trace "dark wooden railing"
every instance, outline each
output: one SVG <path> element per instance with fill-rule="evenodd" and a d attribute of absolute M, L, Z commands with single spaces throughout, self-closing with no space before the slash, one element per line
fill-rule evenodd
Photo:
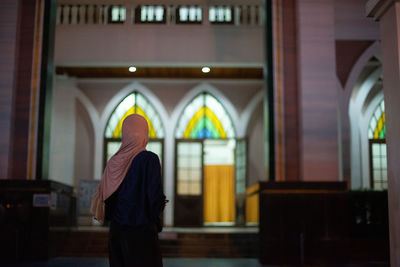
<path fill-rule="evenodd" d="M 68 3 L 68 1 L 63 1 L 58 5 L 57 12 L 57 25 L 102 24 L 110 24 L 115 22 L 110 20 L 112 8 L 116 6 L 111 3 L 109 4 L 89 4 L 83 3 L 79 4 L 73 3 Z M 258 26 L 263 25 L 263 9 L 262 5 L 251 5 L 244 4 L 240 5 L 230 5 L 232 12 L 232 22 L 231 24 L 236 26 L 243 25 Z M 181 5 L 177 5 L 165 3 L 163 5 L 165 11 L 164 13 L 162 22 L 165 24 L 175 24 L 177 21 L 179 9 Z M 136 5 L 118 5 L 118 7 L 124 8 L 126 12 L 126 19 L 119 21 L 121 24 L 127 23 L 131 24 L 140 23 L 140 19 L 136 17 L 140 15 L 140 10 L 137 12 L 140 6 Z M 209 6 L 202 6 L 202 20 L 199 24 L 204 24 L 213 23 L 206 20 L 208 17 L 208 10 Z M 156 22 L 155 18 L 151 21 Z"/>
<path fill-rule="evenodd" d="M 323 183 L 313 182 L 291 183 L 267 182 L 260 184 L 260 262 L 264 264 L 293 264 L 297 265 L 318 264 L 342 264 L 362 262 L 372 262 L 389 263 L 389 243 L 387 209 L 387 193 L 380 191 L 358 192 L 346 191 L 346 183 Z"/>

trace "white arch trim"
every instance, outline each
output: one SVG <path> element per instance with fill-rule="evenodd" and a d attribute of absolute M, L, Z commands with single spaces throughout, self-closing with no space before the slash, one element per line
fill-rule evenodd
<path fill-rule="evenodd" d="M 367 98 L 369 93 L 372 88 L 376 83 L 381 76 L 382 74 L 382 67 L 379 67 L 373 71 L 363 82 L 360 87 L 356 92 L 353 91 L 350 98 L 349 108 L 350 116 L 354 109 L 358 110 L 362 111 L 363 106 Z"/>
<path fill-rule="evenodd" d="M 344 87 L 345 91 L 349 92 L 350 95 L 355 86 L 360 75 L 368 61 L 373 57 L 377 58 L 381 61 L 380 49 L 380 45 L 379 41 L 375 41 L 372 45 L 370 45 L 358 59 L 354 65 L 346 82 Z"/>
<path fill-rule="evenodd" d="M 99 125 L 95 122 L 99 122 L 100 118 L 100 117 L 98 112 L 90 100 L 83 92 L 76 88 L 74 90 L 74 94 L 77 100 L 79 100 L 82 104 L 86 110 L 89 115 L 89 116 L 94 134 L 94 152 L 93 150 L 94 156 L 93 173 L 95 180 L 98 175 L 96 172 L 97 172 L 97 166 L 96 162 L 99 161 L 101 162 L 102 157 L 103 156 L 98 154 L 100 149 L 96 146 L 98 145 L 97 140 L 99 139 L 99 135 L 102 134 L 98 131 L 99 127 Z"/>
<path fill-rule="evenodd" d="M 114 110 L 121 101 L 128 95 L 134 91 L 136 91 L 144 95 L 154 107 L 157 112 L 161 118 L 163 126 L 165 130 L 165 122 L 168 120 L 167 113 L 163 105 L 159 100 L 156 95 L 153 94 L 148 88 L 137 82 L 135 82 L 126 86 L 119 91 L 109 102 L 106 106 L 101 116 L 100 121 L 102 133 L 104 133 L 108 120 Z"/>
<path fill-rule="evenodd" d="M 384 95 L 382 89 L 373 99 L 369 104 L 365 112 L 361 116 L 359 123 L 360 136 L 361 140 L 361 156 L 362 174 L 363 172 L 362 180 L 363 188 L 370 188 L 370 169 L 369 154 L 369 150 L 368 131 L 371 118 L 377 107 L 383 99 Z"/>
<path fill-rule="evenodd" d="M 75 97 L 80 101 L 86 110 L 89 115 L 91 123 L 93 129 L 96 130 L 96 123 L 94 122 L 98 122 L 100 118 L 98 111 L 96 109 L 88 97 L 83 93 L 79 89 L 75 88 L 74 93 Z"/>
<path fill-rule="evenodd" d="M 248 125 L 253 114 L 259 103 L 262 103 L 264 96 L 264 90 L 262 90 L 256 94 L 249 102 L 241 115 L 240 120 L 240 127 L 238 135 L 239 138 L 245 137 L 248 126 Z"/>
<path fill-rule="evenodd" d="M 96 147 L 95 162 L 94 166 L 95 170 L 94 174 L 96 180 L 101 178 L 102 162 L 103 156 L 104 134 L 107 123 L 109 118 L 116 107 L 125 97 L 134 91 L 136 91 L 144 95 L 153 105 L 160 117 L 167 136 L 168 132 L 165 126 L 168 120 L 167 113 L 164 107 L 157 97 L 147 88 L 138 82 L 134 82 L 124 87 L 112 97 L 113 98 L 109 101 L 99 119 L 99 122 L 97 130 L 96 142 L 95 147 Z"/>
<path fill-rule="evenodd" d="M 381 53 L 380 45 L 379 41 L 376 41 L 367 48 L 357 60 L 353 66 L 349 75 L 343 87 L 338 80 L 338 88 L 344 88 L 339 90 L 340 93 L 339 96 L 342 100 L 346 108 L 343 112 L 342 118 L 344 123 L 348 120 L 349 123 L 350 135 L 351 144 L 350 142 L 351 158 L 351 184 L 352 188 L 357 189 L 362 187 L 361 174 L 362 173 L 361 166 L 361 157 L 359 153 L 361 153 L 360 134 L 359 129 L 353 124 L 357 124 L 357 118 L 352 117 L 353 109 L 355 107 L 350 107 L 355 98 L 354 96 L 352 101 L 353 90 L 356 86 L 360 76 L 364 69 L 368 61 L 373 57 L 375 57 L 379 60 L 381 60 L 380 52 Z M 359 91 L 355 95 L 359 94 L 361 90 L 356 90 Z"/>
<path fill-rule="evenodd" d="M 238 124 L 239 120 L 239 116 L 236 110 L 230 100 L 215 87 L 207 83 L 201 83 L 195 87 L 185 95 L 176 107 L 171 115 L 172 134 L 173 134 L 178 122 L 179 118 L 183 111 L 186 106 L 199 94 L 203 92 L 207 92 L 214 96 L 217 100 L 221 102 L 223 106 L 226 110 L 230 117 L 231 117 L 233 126 L 235 131 L 235 135 L 238 136 L 239 132 L 239 128 Z"/>
<path fill-rule="evenodd" d="M 348 112 L 349 112 L 350 128 L 351 152 L 351 173 L 352 189 L 369 188 L 369 183 L 368 183 L 370 175 L 368 166 L 368 139 L 367 137 L 369 121 L 366 115 L 367 112 L 362 111 L 365 102 L 372 87 L 375 85 L 382 73 L 382 68 L 379 67 L 370 74 L 362 84 L 357 93 L 354 92 L 351 94 Z M 370 106 L 378 101 L 374 99 L 370 104 Z"/>

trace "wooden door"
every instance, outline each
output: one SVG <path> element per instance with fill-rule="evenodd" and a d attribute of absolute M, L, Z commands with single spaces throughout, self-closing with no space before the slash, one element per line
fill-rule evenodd
<path fill-rule="evenodd" d="M 175 226 L 190 226 L 194 227 L 203 225 L 203 145 L 201 140 L 176 140 L 176 154 L 175 197 L 174 221 Z"/>

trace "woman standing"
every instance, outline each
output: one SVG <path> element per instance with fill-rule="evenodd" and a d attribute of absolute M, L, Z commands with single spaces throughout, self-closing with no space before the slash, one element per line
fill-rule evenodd
<path fill-rule="evenodd" d="M 104 218 L 110 221 L 109 245 L 109 259 L 111 267 L 124 266 L 156 267 L 162 265 L 162 261 L 158 238 L 158 234 L 162 229 L 162 224 L 159 217 L 164 207 L 165 197 L 162 187 L 160 162 L 157 155 L 146 150 L 148 139 L 148 128 L 147 121 L 140 115 L 134 114 L 126 117 L 122 125 L 122 143 L 120 149 L 110 159 L 107 164 L 98 189 L 92 201 L 91 210 L 97 220 L 103 222 Z"/>

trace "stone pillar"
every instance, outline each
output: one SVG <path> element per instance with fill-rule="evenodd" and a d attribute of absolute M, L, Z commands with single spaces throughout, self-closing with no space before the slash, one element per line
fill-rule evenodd
<path fill-rule="evenodd" d="M 2 52 L 0 54 L 0 82 L 1 80 L 0 89 L 0 104 L 1 108 L 0 117 L 0 179 L 4 179 L 9 177 L 10 147 L 12 110 L 12 102 L 14 91 L 13 89 L 14 75 L 16 67 L 16 61 L 15 57 L 16 51 L 16 45 L 18 9 L 18 1 L 9 0 L 0 2 L 0 15 L 2 19 L 0 22 L 0 44 L 2 48 Z"/>
<path fill-rule="evenodd" d="M 384 98 L 385 104 L 386 126 L 386 136 L 388 163 L 388 191 L 389 213 L 390 252 L 391 266 L 400 266 L 400 167 L 399 163 L 400 155 L 400 123 L 399 119 L 400 109 L 400 2 L 392 0 L 371 0 L 366 3 L 367 15 L 375 18 L 375 20 L 379 20 L 382 52 Z"/>
<path fill-rule="evenodd" d="M 31 91 L 33 83 L 32 78 L 34 66 L 33 65 L 36 8 L 37 0 L 17 1 L 11 0 L 0 1 L 0 43 L 1 47 L 0 62 L 0 104 L 1 108 L 0 119 L 0 178 L 13 179 L 27 179 L 28 150 L 31 96 Z"/>
<path fill-rule="evenodd" d="M 297 11 L 298 23 L 297 27 L 298 41 L 298 67 L 299 73 L 298 77 L 299 117 L 300 123 L 299 127 L 300 153 L 300 180 L 307 181 L 339 181 L 338 170 L 337 105 L 338 101 L 337 92 L 335 53 L 335 37 L 334 0 L 297 0 Z"/>

